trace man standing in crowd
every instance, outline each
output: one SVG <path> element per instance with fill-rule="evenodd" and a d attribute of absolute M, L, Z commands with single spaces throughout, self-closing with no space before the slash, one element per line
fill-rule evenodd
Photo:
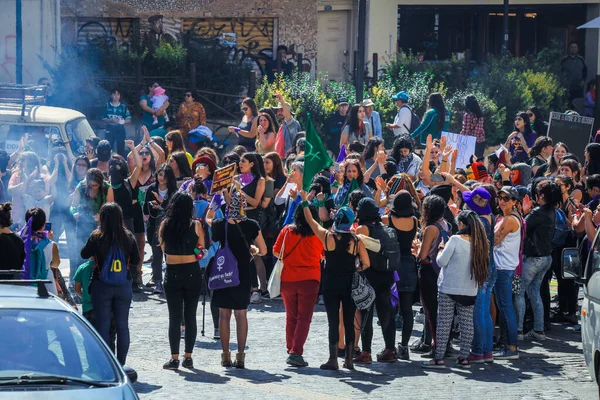
<path fill-rule="evenodd" d="M 285 158 L 285 154 L 289 151 L 293 143 L 295 137 L 301 129 L 299 122 L 294 117 L 291 112 L 289 103 L 285 102 L 281 94 L 275 94 L 275 97 L 279 104 L 273 109 L 280 123 L 280 132 L 278 132 L 277 137 L 284 140 L 284 146 L 280 145 L 283 151 L 282 159 Z M 275 148 L 279 149 L 277 144 Z"/>
<path fill-rule="evenodd" d="M 374 110 L 374 103 L 369 99 L 365 99 L 362 103 L 365 110 L 365 118 L 370 124 L 373 130 L 373 135 L 376 137 L 382 137 L 382 128 L 380 116 L 378 112 Z"/>
<path fill-rule="evenodd" d="M 563 85 L 567 88 L 569 95 L 569 106 L 573 107 L 572 103 L 573 99 L 582 98 L 584 86 L 587 76 L 587 67 L 583 58 L 578 54 L 579 48 L 577 43 L 571 42 L 569 46 L 569 54 L 561 60 L 561 69 L 563 81 Z"/>
<path fill-rule="evenodd" d="M 131 122 L 131 116 L 127 106 L 123 103 L 120 102 L 120 90 L 114 89 L 111 93 L 111 101 L 107 102 L 105 105 L 102 119 L 107 122 L 106 129 L 106 139 L 116 150 L 119 155 L 124 155 L 125 146 L 126 132 L 124 124 Z"/>
<path fill-rule="evenodd" d="M 339 144 L 341 137 L 341 132 L 346 120 L 347 111 L 349 107 L 349 103 L 347 98 L 341 98 L 338 100 L 337 111 L 328 118 L 325 123 L 325 131 L 327 135 L 327 148 L 335 155 L 339 154 L 340 148 Z"/>
<path fill-rule="evenodd" d="M 395 118 L 393 123 L 387 123 L 386 126 L 388 129 L 392 129 L 395 137 L 397 137 L 402 134 L 410 134 L 410 130 L 414 127 L 411 126 L 412 115 L 411 110 L 408 106 L 408 102 L 409 98 L 408 94 L 404 91 L 400 91 L 392 96 L 392 98 L 395 102 L 398 109 L 398 112 Z"/>
<path fill-rule="evenodd" d="M 287 58 L 288 54 L 288 48 L 284 45 L 279 45 L 273 59 L 268 62 L 266 66 L 265 72 L 269 83 L 272 83 L 275 79 L 275 74 L 279 72 L 283 73 L 284 76 L 291 76 L 294 66 Z M 279 57 L 280 61 L 280 72 L 277 67 L 278 59 Z"/>

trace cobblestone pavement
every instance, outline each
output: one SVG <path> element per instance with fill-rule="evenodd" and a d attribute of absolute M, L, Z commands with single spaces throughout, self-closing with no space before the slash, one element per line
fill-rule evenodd
<path fill-rule="evenodd" d="M 324 306 L 317 304 L 305 350 L 305 356 L 310 365 L 305 368 L 293 368 L 286 365 L 285 336 L 285 314 L 282 300 L 273 300 L 250 306 L 248 313 L 249 329 L 245 370 L 225 369 L 220 366 L 220 342 L 212 339 L 213 327 L 209 306 L 207 301 L 205 319 L 205 336 L 201 336 L 202 316 L 202 303 L 198 308 L 198 336 L 193 354 L 195 370 L 163 371 L 162 364 L 170 358 L 167 334 L 168 322 L 167 304 L 164 297 L 148 292 L 134 295 L 130 316 L 131 345 L 127 362 L 139 373 L 139 382 L 134 385 L 141 399 L 172 399 L 189 397 L 207 399 L 237 398 L 242 399 L 379 399 L 401 398 L 410 399 L 598 399 L 598 388 L 590 379 L 582 356 L 580 335 L 565 326 L 554 324 L 544 343 L 522 342 L 521 359 L 516 361 L 500 361 L 482 366 L 473 365 L 471 371 L 449 368 L 445 371 L 424 371 L 419 363 L 426 360 L 413 353 L 410 360 L 389 364 L 375 363 L 364 366 L 356 366 L 356 370 L 323 371 L 318 368 L 327 358 L 327 321 Z M 383 348 L 383 339 L 379 327 L 375 326 L 373 353 Z M 232 355 L 236 348 L 235 332 L 231 338 Z M 414 341 L 423 325 L 415 324 Z M 149 270 L 145 267 L 144 282 L 149 279 Z M 232 317 L 232 333 L 236 325 Z M 447 366 L 455 360 L 446 359 Z M 68 271 L 63 262 L 61 269 Z M 180 348 L 183 354 L 183 339 Z"/>

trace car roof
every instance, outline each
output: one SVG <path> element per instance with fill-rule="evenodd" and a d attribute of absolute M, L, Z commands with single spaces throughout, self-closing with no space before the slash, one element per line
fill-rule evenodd
<path fill-rule="evenodd" d="M 18 104 L 0 103 L 0 122 L 7 122 L 46 123 L 64 123 L 73 119 L 85 117 L 83 113 L 71 109 L 47 106 L 33 105 L 26 105 L 25 110 L 24 117 L 21 117 L 23 109 L 23 106 Z"/>
<path fill-rule="evenodd" d="M 31 309 L 40 309 L 60 311 L 70 311 L 69 307 L 62 301 L 53 295 L 46 297 L 39 297 L 37 287 L 33 286 L 22 286 L 7 284 L 0 284 L 0 309 L 4 308 Z"/>

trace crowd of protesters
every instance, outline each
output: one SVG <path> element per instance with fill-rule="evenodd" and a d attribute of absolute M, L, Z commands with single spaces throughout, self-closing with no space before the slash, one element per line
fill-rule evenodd
<path fill-rule="evenodd" d="M 561 278 L 561 249 L 586 244 L 593 239 L 600 213 L 600 144 L 589 144 L 581 161 L 566 146 L 547 137 L 540 111 L 534 106 L 515 115 L 514 132 L 507 132 L 505 148 L 485 155 L 484 117 L 475 97 L 467 96 L 461 134 L 477 137 L 475 152 L 466 168 L 456 168 L 458 150 L 448 145 L 441 131 L 447 131 L 452 116 L 439 92 L 430 94 L 427 113 L 420 119 L 411 108 L 409 94 L 401 91 L 393 96 L 399 111 L 394 121 L 382 121 L 371 100 L 351 105 L 343 97 L 323 128 L 329 153 L 337 162 L 308 177 L 308 155 L 315 156 L 315 144 L 292 114 L 289 103 L 279 93 L 277 107 L 259 110 L 251 97 L 241 101 L 242 121 L 228 130 L 238 137 L 238 145 L 220 160 L 213 148 L 193 139 L 207 124 L 204 109 L 189 90 L 175 117 L 179 129 L 166 131 L 170 103 L 164 89 L 153 83 L 139 100 L 143 113 L 143 138 L 138 144 L 126 139 L 124 126 L 131 118 L 116 89 L 105 107 L 106 139 L 88 139 L 84 153 L 70 160 L 64 148 L 56 147 L 50 155 L 31 152 L 26 141 L 6 160 L 7 186 L 0 209 L 0 250 L 8 256 L 2 269 L 28 269 L 30 276 L 52 280 L 51 290 L 81 310 L 113 348 L 124 365 L 129 345 L 128 315 L 133 293 L 150 287 L 153 294 L 165 296 L 168 304 L 170 357 L 163 368 L 176 370 L 180 365 L 180 337 L 185 338 L 182 367 L 190 368 L 197 331 L 196 314 L 200 295 L 223 261 L 235 263 L 237 284 L 211 290 L 214 335 L 222 344 L 221 365 L 244 369 L 248 305 L 270 300 L 269 281 L 281 260 L 280 292 L 286 311 L 286 338 L 287 364 L 300 367 L 309 365 L 302 355 L 316 303 L 324 304 L 328 322 L 328 349 L 322 369 L 339 369 L 338 357 L 343 358 L 343 368 L 353 369 L 353 364 L 410 360 L 413 352 L 430 358 L 423 368 L 446 368 L 444 358 L 453 356 L 458 368 L 519 357 L 519 343 L 525 340 L 544 341 L 552 322 L 578 324 L 578 286 Z M 218 167 L 236 164 L 236 174 L 230 186 L 213 192 L 213 176 Z M 58 241 L 64 231 L 71 270 L 66 280 L 60 275 Z M 375 311 L 386 347 L 372 357 L 373 322 Z M 425 319 L 423 333 L 411 343 L 415 305 Z M 151 279 L 143 283 L 141 271 L 146 243 L 150 248 Z M 233 360 L 229 349 L 232 313 L 236 321 L 238 352 Z M 554 275 L 558 281 L 558 309 L 550 309 L 549 283 Z M 394 135 L 394 144 L 387 149 L 381 136 L 385 128 Z M 461 348 L 456 354 L 449 341 L 458 334 Z"/>

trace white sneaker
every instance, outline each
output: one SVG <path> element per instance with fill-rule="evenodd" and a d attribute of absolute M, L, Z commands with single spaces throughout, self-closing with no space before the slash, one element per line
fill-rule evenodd
<path fill-rule="evenodd" d="M 546 337 L 544 332 L 539 333 L 534 331 L 535 330 L 531 330 L 527 335 L 528 338 L 534 340 L 541 341 L 546 340 Z"/>
<path fill-rule="evenodd" d="M 253 292 L 250 298 L 250 304 L 258 304 L 262 302 L 262 298 L 260 293 L 258 292 Z"/>

